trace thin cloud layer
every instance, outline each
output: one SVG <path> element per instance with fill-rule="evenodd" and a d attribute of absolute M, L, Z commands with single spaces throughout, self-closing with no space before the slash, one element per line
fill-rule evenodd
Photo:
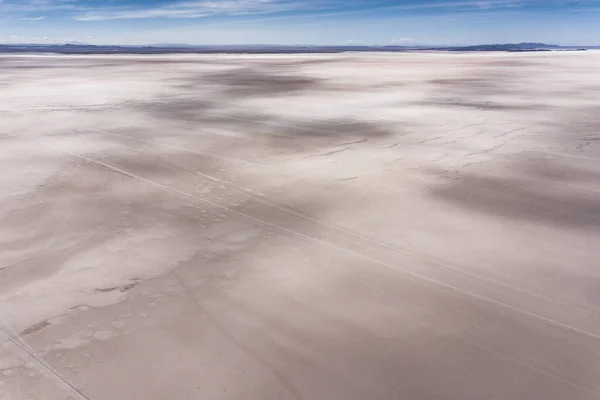
<path fill-rule="evenodd" d="M 37 17 L 25 17 L 21 18 L 21 20 L 28 21 L 40 21 L 46 18 L 45 16 L 41 16 Z"/>
<path fill-rule="evenodd" d="M 315 11 L 336 11 L 344 13 L 358 13 L 371 10 L 393 10 L 446 9 L 473 9 L 477 10 L 510 7 L 521 7 L 541 0 L 532 0 L 442 1 L 395 1 L 373 0 L 368 3 L 362 0 L 335 1 L 330 0 L 214 0 L 212 1 L 197 1 L 175 2 L 153 6 L 137 8 L 131 8 L 119 6 L 110 8 L 99 9 L 75 15 L 74 19 L 81 21 L 93 21 L 123 19 L 166 18 L 199 18 L 218 15 L 228 15 L 233 16 Z"/>
<path fill-rule="evenodd" d="M 32 20 L 39 17 L 40 12 L 48 12 L 79 21 L 97 21 L 127 19 L 181 19 L 201 18 L 213 16 L 242 16 L 246 15 L 310 13 L 334 12 L 338 15 L 371 12 L 417 12 L 421 10 L 425 13 L 434 10 L 478 11 L 505 8 L 543 7 L 559 7 L 573 5 L 580 7 L 600 6 L 600 0 L 509 0 L 330 0 L 211 0 L 189 1 L 151 0 L 132 3 L 128 1 L 118 2 L 102 0 L 0 0 L 0 9 L 5 15 L 20 14 L 23 20 Z M 39 14 L 32 17 L 31 13 Z"/>
<path fill-rule="evenodd" d="M 75 19 L 81 21 L 91 21 L 121 19 L 164 18 L 198 18 L 217 15 L 234 15 L 265 14 L 285 12 L 310 9 L 315 5 L 305 1 L 287 0 L 229 0 L 225 1 L 208 1 L 180 2 L 146 8 L 129 8 L 119 7 L 112 9 L 107 9 L 83 13 L 75 16 Z"/>
<path fill-rule="evenodd" d="M 600 34 L 598 19 L 600 0 L 0 0 L 0 43 L 12 35 L 23 37 L 55 37 L 59 40 L 88 41 L 87 36 L 93 36 L 92 44 L 142 44 L 165 43 L 217 44 L 345 44 L 349 42 L 368 44 L 403 44 L 450 45 L 530 41 L 565 44 L 596 45 Z"/>

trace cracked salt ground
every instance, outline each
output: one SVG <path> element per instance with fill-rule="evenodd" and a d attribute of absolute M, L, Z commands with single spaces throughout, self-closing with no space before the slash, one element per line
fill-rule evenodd
<path fill-rule="evenodd" d="M 379 54 L 234 56 L 7 57 L 35 68 L 18 70 L 20 80 L 5 78 L 1 99 L 0 163 L 9 167 L 0 176 L 0 330 L 2 368 L 0 398 L 179 399 L 483 399 L 594 399 L 600 396 L 600 321 L 597 282 L 600 148 L 594 132 L 600 126 L 597 67 L 600 53 L 477 54 Z"/>

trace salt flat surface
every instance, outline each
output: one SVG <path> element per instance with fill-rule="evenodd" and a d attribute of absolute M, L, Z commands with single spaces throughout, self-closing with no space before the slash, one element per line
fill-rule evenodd
<path fill-rule="evenodd" d="M 242 399 L 246 400 L 481 399 L 595 400 L 600 394 L 600 52 L 554 53 L 270 55 L 160 56 L 0 56 L 0 399 Z"/>

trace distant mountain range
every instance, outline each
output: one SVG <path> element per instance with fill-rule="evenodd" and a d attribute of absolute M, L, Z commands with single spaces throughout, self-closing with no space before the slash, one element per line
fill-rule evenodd
<path fill-rule="evenodd" d="M 540 43 L 530 43 L 488 44 L 468 46 L 448 46 L 444 47 L 426 46 L 335 46 L 269 45 L 202 45 L 174 44 L 168 43 L 144 46 L 92 45 L 78 42 L 63 44 L 0 44 L 0 53 L 47 53 L 70 54 L 166 54 L 187 53 L 196 54 L 235 53 L 239 54 L 248 53 L 259 54 L 282 53 L 329 53 L 352 52 L 394 52 L 423 50 L 432 51 L 454 51 L 458 52 L 469 51 L 493 51 L 516 52 L 543 51 L 568 51 L 594 49 L 600 49 L 600 46 L 563 46 Z"/>
<path fill-rule="evenodd" d="M 598 46 L 594 47 L 584 46 L 564 46 L 540 43 L 524 42 L 525 43 L 489 44 L 469 46 L 451 47 L 447 48 L 447 50 L 462 51 L 541 51 L 564 50 L 584 50 L 590 48 L 598 48 Z"/>

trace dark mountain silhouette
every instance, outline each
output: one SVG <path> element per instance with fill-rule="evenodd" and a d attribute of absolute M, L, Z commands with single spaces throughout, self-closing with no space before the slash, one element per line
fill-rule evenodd
<path fill-rule="evenodd" d="M 488 44 L 468 46 L 451 47 L 447 50 L 466 51 L 534 51 L 555 50 L 565 48 L 571 48 L 557 45 L 540 43 L 524 42 L 522 43 L 492 44 Z"/>
<path fill-rule="evenodd" d="M 600 46 L 562 46 L 550 44 L 523 42 L 525 43 L 489 44 L 466 46 L 434 47 L 430 46 L 400 46 L 396 45 L 384 46 L 349 46 L 295 45 L 205 45 L 173 44 L 169 43 L 143 46 L 93 45 L 78 43 L 56 44 L 0 44 L 0 53 L 47 53 L 70 54 L 113 54 L 117 53 L 130 54 L 201 53 L 252 53 L 256 54 L 283 53 L 328 53 L 353 52 L 395 52 L 420 50 L 439 51 L 506 51 L 510 52 L 527 51 L 580 50 L 600 48 Z"/>

